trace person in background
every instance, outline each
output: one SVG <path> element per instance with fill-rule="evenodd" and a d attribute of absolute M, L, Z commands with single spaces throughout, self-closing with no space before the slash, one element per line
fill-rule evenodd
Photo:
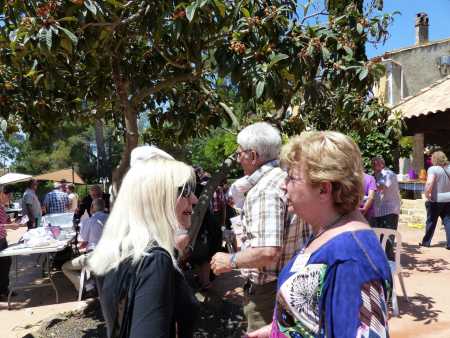
<path fill-rule="evenodd" d="M 237 142 L 239 146 L 237 151 L 238 161 L 252 186 L 247 193 L 243 209 L 243 220 L 244 236 L 240 252 L 230 254 L 220 252 L 214 255 L 211 261 L 212 270 L 217 275 L 237 269 L 241 269 L 246 279 L 245 286 L 244 313 L 248 323 L 248 331 L 253 331 L 271 322 L 273 313 L 273 304 L 275 300 L 277 279 L 282 266 L 290 259 L 309 233 L 308 228 L 302 221 L 288 213 L 288 205 L 285 192 L 283 188 L 286 174 L 279 166 L 278 158 L 281 146 L 281 137 L 279 131 L 268 123 L 260 122 L 245 127 L 237 136 Z"/>
<path fill-rule="evenodd" d="M 91 217 L 91 213 L 90 213 L 92 201 L 95 199 L 100 198 L 104 199 L 105 203 L 105 212 L 109 212 L 109 195 L 102 192 L 102 190 L 100 186 L 96 184 L 92 185 L 89 189 L 89 194 L 85 197 L 82 200 L 80 204 L 78 209 L 76 210 L 74 215 L 74 219 L 81 219 L 81 218 L 85 212 L 87 212 L 89 217 Z"/>
<path fill-rule="evenodd" d="M 60 190 L 65 193 L 68 194 L 68 189 L 67 180 L 65 179 L 61 179 L 60 182 Z"/>
<path fill-rule="evenodd" d="M 374 227 L 397 230 L 401 203 L 399 187 L 396 174 L 391 170 L 385 166 L 385 160 L 380 156 L 372 158 L 372 165 L 377 186 L 377 190 L 375 195 L 374 210 Z M 394 258 L 394 251 L 393 247 L 394 239 L 391 235 L 386 246 L 386 252 L 388 259 L 393 260 Z"/>
<path fill-rule="evenodd" d="M 33 179 L 28 182 L 27 187 L 23 195 L 22 202 L 22 214 L 27 215 L 28 219 L 27 225 L 29 230 L 30 229 L 40 226 L 41 219 L 42 215 L 42 208 L 39 200 L 36 194 L 37 189 L 38 185 L 38 180 Z"/>
<path fill-rule="evenodd" d="M 46 195 L 43 203 L 45 211 L 48 214 L 60 213 L 64 213 L 68 211 L 69 205 L 69 200 L 67 194 L 61 190 L 61 184 L 58 182 L 54 182 L 54 189 Z"/>
<path fill-rule="evenodd" d="M 446 234 L 446 248 L 450 251 L 450 166 L 446 155 L 441 151 L 437 151 L 432 154 L 431 159 L 433 165 L 428 169 L 427 176 L 427 181 L 425 187 L 425 194 L 426 200 L 425 205 L 427 213 L 426 226 L 426 232 L 422 240 L 419 244 L 421 246 L 429 247 L 435 230 L 437 221 L 440 216 L 442 219 Z"/>
<path fill-rule="evenodd" d="M 11 191 L 8 186 L 0 186 L 0 251 L 1 251 L 8 247 L 7 238 L 7 229 L 11 229 L 14 230 L 20 227 L 22 225 L 15 223 L 11 222 L 5 211 L 5 205 L 9 205 L 10 199 Z M 9 293 L 9 273 L 11 265 L 11 257 L 0 257 L 0 301 L 6 301 Z"/>
<path fill-rule="evenodd" d="M 364 195 L 362 204 L 360 206 L 360 210 L 362 214 L 366 219 L 368 221 L 369 225 L 374 226 L 375 222 L 374 221 L 374 204 L 375 194 L 377 189 L 376 182 L 375 178 L 371 175 L 364 173 L 364 179 L 363 183 Z"/>
<path fill-rule="evenodd" d="M 289 202 L 295 213 L 312 227 L 312 235 L 291 260 L 283 268 L 279 276 L 273 323 L 247 335 L 252 338 L 311 337 L 341 338 L 358 337 L 389 337 L 388 322 L 388 296 L 392 283 L 391 270 L 376 235 L 358 210 L 363 191 L 363 175 L 361 153 L 352 139 L 338 132 L 324 132 L 303 132 L 289 141 L 282 151 L 282 161 L 287 164 L 288 174 L 285 185 Z"/>
<path fill-rule="evenodd" d="M 75 188 L 74 184 L 69 184 L 67 187 L 69 202 L 69 211 L 74 212 L 77 210 L 78 206 L 79 197 L 77 193 L 75 192 Z"/>
<path fill-rule="evenodd" d="M 62 269 L 64 274 L 71 282 L 77 290 L 79 290 L 80 284 L 80 273 L 88 258 L 90 252 L 94 249 L 101 237 L 104 225 L 109 215 L 104 212 L 105 206 L 104 199 L 98 198 L 93 200 L 91 207 L 92 216 L 81 223 L 80 228 L 80 238 L 79 243 L 80 249 L 84 250 L 88 254 L 79 256 L 74 259 L 63 264 Z M 90 291 L 88 287 L 85 291 Z"/>
<path fill-rule="evenodd" d="M 108 337 L 118 337 L 120 332 L 125 337 L 192 337 L 198 310 L 197 303 L 178 266 L 175 257 L 175 235 L 178 229 L 188 229 L 191 225 L 192 206 L 197 202 L 195 195 L 195 175 L 193 169 L 184 163 L 169 159 L 158 158 L 137 163 L 131 167 L 123 179 L 120 190 L 99 242 L 88 261 L 89 268 L 98 278 L 100 301 L 106 324 Z"/>

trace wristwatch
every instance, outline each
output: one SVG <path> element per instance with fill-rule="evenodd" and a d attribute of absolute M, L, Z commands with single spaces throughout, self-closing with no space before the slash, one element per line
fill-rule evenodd
<path fill-rule="evenodd" d="M 237 263 L 237 253 L 232 253 L 234 254 L 231 254 L 230 260 L 230 264 L 232 269 L 236 269 L 238 268 Z"/>

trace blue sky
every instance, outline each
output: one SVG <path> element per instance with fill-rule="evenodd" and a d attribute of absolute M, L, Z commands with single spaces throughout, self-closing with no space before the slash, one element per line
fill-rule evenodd
<path fill-rule="evenodd" d="M 415 28 L 414 26 L 416 13 L 423 12 L 428 14 L 430 24 L 429 29 L 429 37 L 430 41 L 450 38 L 450 0 L 384 0 L 384 5 L 383 12 L 391 13 L 398 10 L 402 13 L 395 16 L 394 22 L 389 31 L 391 36 L 384 45 L 378 45 L 376 49 L 371 45 L 367 45 L 366 53 L 369 58 L 382 54 L 387 51 L 414 45 L 415 43 Z"/>

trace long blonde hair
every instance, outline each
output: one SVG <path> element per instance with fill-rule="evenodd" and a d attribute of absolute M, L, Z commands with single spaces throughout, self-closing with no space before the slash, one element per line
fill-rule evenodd
<path fill-rule="evenodd" d="M 175 210 L 178 188 L 189 182 L 195 184 L 195 174 L 191 167 L 179 161 L 161 158 L 139 163 L 132 167 L 124 177 L 118 195 L 111 213 L 105 225 L 102 236 L 88 262 L 89 267 L 96 275 L 103 275 L 115 268 L 125 259 L 131 257 L 134 265 L 154 243 L 167 250 L 173 257 L 174 249 L 174 231 L 177 225 Z"/>

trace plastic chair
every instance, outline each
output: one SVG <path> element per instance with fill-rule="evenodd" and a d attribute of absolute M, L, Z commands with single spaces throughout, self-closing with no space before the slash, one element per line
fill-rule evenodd
<path fill-rule="evenodd" d="M 91 273 L 90 272 L 84 265 L 81 271 L 79 287 L 78 300 L 79 301 L 83 300 L 82 299 L 83 293 L 85 291 L 85 287 L 86 283 L 90 278 Z"/>
<path fill-rule="evenodd" d="M 405 297 L 406 301 L 409 301 L 407 295 L 403 277 L 400 259 L 402 242 L 401 235 L 397 230 L 381 228 L 373 228 L 373 229 L 379 239 L 380 237 L 380 243 L 383 249 L 386 250 L 386 246 L 388 242 L 389 237 L 394 236 L 396 245 L 395 246 L 395 256 L 394 261 L 388 260 L 390 267 L 392 276 L 393 286 L 392 294 L 392 298 L 393 316 L 399 316 L 399 312 L 397 296 L 397 289 L 395 279 L 394 277 L 397 276 L 401 286 L 403 294 Z"/>

